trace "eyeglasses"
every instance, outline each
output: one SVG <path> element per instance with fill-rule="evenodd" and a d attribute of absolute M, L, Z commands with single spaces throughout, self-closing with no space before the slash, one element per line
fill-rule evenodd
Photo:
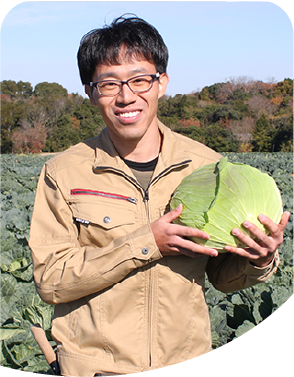
<path fill-rule="evenodd" d="M 141 93 L 149 91 L 152 87 L 155 80 L 159 79 L 160 75 L 161 74 L 157 73 L 153 74 L 140 75 L 133 77 L 125 81 L 115 80 L 104 80 L 97 82 L 90 82 L 90 87 L 93 88 L 93 87 L 97 88 L 99 94 L 105 96 L 113 96 L 118 95 L 121 91 L 124 84 L 126 84 L 133 93 Z"/>

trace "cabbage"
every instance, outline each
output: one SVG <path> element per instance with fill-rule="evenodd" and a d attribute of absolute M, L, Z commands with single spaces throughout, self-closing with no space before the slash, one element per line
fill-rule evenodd
<path fill-rule="evenodd" d="M 202 230 L 210 235 L 210 239 L 190 238 L 196 243 L 217 249 L 221 252 L 225 252 L 224 247 L 227 245 L 241 247 L 246 247 L 231 232 L 234 227 L 241 229 L 243 233 L 250 235 L 250 233 L 242 224 L 246 219 L 256 225 L 268 235 L 270 230 L 258 221 L 258 215 L 262 213 L 278 224 L 283 211 L 281 195 L 273 178 L 257 169 L 245 164 L 227 162 L 227 157 L 223 157 L 217 162 L 200 167 L 184 178 L 176 190 L 171 200 L 171 209 L 175 208 L 182 202 L 183 208 L 181 215 L 173 222 Z"/>

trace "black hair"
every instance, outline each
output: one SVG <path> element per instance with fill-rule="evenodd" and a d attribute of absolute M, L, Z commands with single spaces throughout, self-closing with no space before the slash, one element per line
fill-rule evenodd
<path fill-rule="evenodd" d="M 155 28 L 144 20 L 133 15 L 127 18 L 125 14 L 112 22 L 109 26 L 107 25 L 100 29 L 95 29 L 86 34 L 81 40 L 77 56 L 78 60 L 78 64 L 81 80 L 84 85 L 89 84 L 97 66 L 101 64 L 106 65 L 114 65 L 121 64 L 124 60 L 129 62 L 133 59 L 140 60 L 144 59 L 155 65 L 158 72 L 162 73 L 166 72 L 168 60 L 168 50 L 161 36 Z"/>

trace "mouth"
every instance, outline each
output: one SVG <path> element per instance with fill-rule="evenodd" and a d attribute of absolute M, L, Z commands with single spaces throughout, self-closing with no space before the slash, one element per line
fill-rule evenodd
<path fill-rule="evenodd" d="M 130 112 L 120 113 L 118 115 L 124 118 L 130 118 L 134 117 L 140 113 L 140 111 L 134 111 Z"/>
<path fill-rule="evenodd" d="M 129 123 L 133 122 L 137 120 L 141 112 L 142 111 L 136 110 L 134 111 L 127 111 L 123 112 L 121 111 L 116 113 L 116 116 L 125 123 Z"/>

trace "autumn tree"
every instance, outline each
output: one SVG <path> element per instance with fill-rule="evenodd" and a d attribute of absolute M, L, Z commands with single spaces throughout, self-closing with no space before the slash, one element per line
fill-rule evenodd
<path fill-rule="evenodd" d="M 12 153 L 12 135 L 15 129 L 21 126 L 21 123 L 24 118 L 26 118 L 28 111 L 28 105 L 23 103 L 19 101 L 15 102 L 11 101 L 12 100 L 1 99 L 1 153 Z"/>
<path fill-rule="evenodd" d="M 199 128 L 201 127 L 200 121 L 197 119 L 191 117 L 188 119 L 183 119 L 179 120 L 177 127 L 182 128 L 187 128 L 195 126 Z"/>
<path fill-rule="evenodd" d="M 39 125 L 38 127 L 25 129 L 21 128 L 14 132 L 12 138 L 12 153 L 22 153 L 26 154 L 31 153 L 38 153 L 42 152 L 43 148 L 45 147 L 46 139 L 46 131 L 44 125 Z"/>

